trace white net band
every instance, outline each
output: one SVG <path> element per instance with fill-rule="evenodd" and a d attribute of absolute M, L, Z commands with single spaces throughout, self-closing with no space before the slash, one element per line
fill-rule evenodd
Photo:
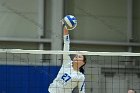
<path fill-rule="evenodd" d="M 76 54 L 89 55 L 104 56 L 140 56 L 140 53 L 125 52 L 97 52 L 83 51 L 69 51 L 55 50 L 29 50 L 15 49 L 0 49 L 0 53 L 16 53 L 31 54 Z"/>

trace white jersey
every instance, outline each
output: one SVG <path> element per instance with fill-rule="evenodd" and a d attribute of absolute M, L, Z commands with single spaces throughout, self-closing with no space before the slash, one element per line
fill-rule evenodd
<path fill-rule="evenodd" d="M 82 72 L 76 71 L 74 70 L 72 66 L 72 62 L 69 55 L 63 55 L 63 62 L 62 67 L 61 67 L 59 72 L 58 73 L 57 77 L 54 79 L 53 83 L 50 84 L 49 88 L 49 92 L 52 93 L 72 93 L 72 90 L 77 86 L 78 86 L 79 92 L 80 93 L 85 93 L 85 85 L 84 81 L 85 79 L 84 74 L 80 73 Z M 69 51 L 69 45 L 70 41 L 69 39 L 69 35 L 65 35 L 64 38 L 64 51 Z"/>

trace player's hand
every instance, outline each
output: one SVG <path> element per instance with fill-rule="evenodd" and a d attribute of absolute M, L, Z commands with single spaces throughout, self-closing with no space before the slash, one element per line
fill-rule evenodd
<path fill-rule="evenodd" d="M 67 26 L 65 24 L 63 19 L 60 20 L 60 21 L 63 27 L 63 28 L 67 29 Z"/>

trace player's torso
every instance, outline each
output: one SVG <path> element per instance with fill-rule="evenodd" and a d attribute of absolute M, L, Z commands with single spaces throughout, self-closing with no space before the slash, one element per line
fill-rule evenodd
<path fill-rule="evenodd" d="M 77 86 L 77 82 L 78 82 L 81 75 L 82 74 L 76 71 L 71 68 L 63 68 L 65 69 L 62 68 L 59 72 L 59 73 L 56 79 L 55 79 L 58 83 L 59 81 L 59 85 L 60 83 L 63 87 L 68 88 L 73 88 Z"/>
<path fill-rule="evenodd" d="M 77 86 L 79 79 L 84 75 L 82 74 L 81 73 L 74 70 L 72 69 L 74 68 L 71 68 L 67 67 L 69 68 L 64 68 L 62 67 L 59 72 L 53 83 L 55 84 L 56 83 L 58 87 L 63 87 L 64 88 L 73 90 L 73 88 L 74 88 Z"/>

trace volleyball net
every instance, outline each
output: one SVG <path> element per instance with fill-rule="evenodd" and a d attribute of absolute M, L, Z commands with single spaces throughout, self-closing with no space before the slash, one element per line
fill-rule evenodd
<path fill-rule="evenodd" d="M 135 89 L 138 93 L 140 92 L 140 53 L 122 52 L 100 52 L 78 51 L 60 51 L 54 50 L 56 51 L 48 50 L 33 50 L 11 49 L 0 49 L 0 80 L 2 86 L 0 86 L 0 91 L 3 93 L 16 93 L 17 91 L 21 93 L 48 93 L 47 89 L 49 85 L 53 80 L 56 76 L 61 66 L 63 60 L 62 57 L 63 54 L 71 54 L 69 55 L 79 54 L 86 55 L 87 61 L 87 63 L 85 67 L 85 75 L 86 93 L 127 93 L 127 90 L 131 88 L 131 89 Z M 78 93 L 76 88 L 73 92 L 74 93 Z"/>

